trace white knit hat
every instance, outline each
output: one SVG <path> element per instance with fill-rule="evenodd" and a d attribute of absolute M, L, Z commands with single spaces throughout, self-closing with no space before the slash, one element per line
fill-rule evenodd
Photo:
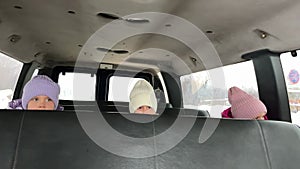
<path fill-rule="evenodd" d="M 134 113 L 138 108 L 145 105 L 146 106 L 150 106 L 156 113 L 157 109 L 157 102 L 154 91 L 151 85 L 145 80 L 139 80 L 135 85 L 132 90 L 130 94 L 130 100 L 129 107 L 130 113 Z"/>

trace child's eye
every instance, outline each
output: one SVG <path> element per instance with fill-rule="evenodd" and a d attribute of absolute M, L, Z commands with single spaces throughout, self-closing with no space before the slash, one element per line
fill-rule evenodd
<path fill-rule="evenodd" d="M 33 98 L 33 101 L 37 102 L 38 100 L 38 98 Z"/>
<path fill-rule="evenodd" d="M 49 98 L 48 98 L 44 101 L 49 102 L 53 100 Z"/>

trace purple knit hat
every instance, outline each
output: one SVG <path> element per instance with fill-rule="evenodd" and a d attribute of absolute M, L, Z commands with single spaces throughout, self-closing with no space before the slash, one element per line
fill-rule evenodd
<path fill-rule="evenodd" d="M 27 109 L 27 105 L 30 100 L 34 97 L 36 96 L 43 95 L 47 96 L 50 98 L 51 98 L 55 105 L 55 109 L 57 108 L 59 99 L 58 98 L 60 92 L 60 88 L 58 84 L 52 81 L 48 76 L 44 75 L 38 75 L 34 77 L 24 86 L 22 98 L 22 107 L 25 109 Z"/>
<path fill-rule="evenodd" d="M 228 91 L 228 98 L 231 105 L 231 110 L 233 118 L 237 118 L 254 119 L 264 112 L 267 113 L 267 110 L 264 104 L 257 98 L 251 95 L 250 95 L 237 87 L 231 87 Z"/>

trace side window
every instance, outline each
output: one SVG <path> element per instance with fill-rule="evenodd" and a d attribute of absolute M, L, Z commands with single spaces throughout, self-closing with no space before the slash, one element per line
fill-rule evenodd
<path fill-rule="evenodd" d="M 111 76 L 109 80 L 109 86 L 108 97 L 108 101 L 116 101 L 129 102 L 129 96 L 131 91 L 135 84 L 138 80 L 141 80 L 141 78 L 124 77 L 118 76 Z"/>
<path fill-rule="evenodd" d="M 169 103 L 169 99 L 168 94 L 164 80 L 160 72 L 157 73 L 159 74 L 157 74 L 159 78 L 163 88 L 164 89 L 160 92 L 163 92 L 163 96 L 160 97 L 164 97 L 164 101 L 167 103 Z M 158 98 L 159 100 L 159 97 Z"/>
<path fill-rule="evenodd" d="M 300 85 L 299 78 L 300 69 L 299 64 L 300 66 L 300 58 L 298 57 L 294 57 L 289 53 L 282 53 L 280 57 L 284 74 L 289 100 L 291 115 L 292 123 L 299 125 L 300 125 Z"/>
<path fill-rule="evenodd" d="M 16 84 L 22 68 L 23 64 L 23 63 L 9 57 L 2 53 L 0 53 L 0 64 L 1 62 L 0 71 L 0 77 L 1 81 L 0 86 L 0 109 L 2 109 L 7 108 L 8 102 L 12 100 L 13 93 L 15 89 Z"/>
<path fill-rule="evenodd" d="M 93 101 L 95 100 L 96 80 L 96 76 L 92 76 L 91 74 L 83 73 L 75 73 L 72 72 L 68 73 L 64 73 L 66 74 L 60 73 L 59 75 L 58 84 L 60 85 L 61 91 L 59 98 L 61 100 L 68 100 L 87 101 Z M 81 86 L 83 87 L 79 87 L 83 90 L 74 91 L 74 79 L 76 79 L 76 85 Z"/>
<path fill-rule="evenodd" d="M 228 89 L 233 86 L 237 86 L 248 93 L 258 98 L 258 90 L 255 72 L 254 67 L 252 61 L 247 61 L 245 62 L 236 64 L 222 67 L 222 68 L 213 69 L 208 71 L 203 71 L 185 75 L 180 78 L 181 82 L 183 97 L 183 102 L 184 108 L 188 108 L 204 110 L 208 110 L 212 118 L 213 117 L 220 118 L 222 111 L 231 106 L 228 100 Z M 214 73 L 217 72 L 221 72 L 220 77 L 225 77 L 225 84 L 221 85 L 213 84 L 212 80 L 209 75 L 219 75 Z"/>
<path fill-rule="evenodd" d="M 38 75 L 39 69 L 35 69 L 32 75 L 31 79 L 37 75 Z"/>

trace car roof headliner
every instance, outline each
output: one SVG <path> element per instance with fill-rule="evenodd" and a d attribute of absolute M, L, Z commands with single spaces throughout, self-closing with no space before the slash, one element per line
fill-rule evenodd
<path fill-rule="evenodd" d="M 242 1 L 228 0 L 217 1 L 195 0 L 111 0 L 54 0 L 50 1 L 44 0 L 31 0 L 21 1 L 1 0 L 0 5 L 0 51 L 25 63 L 35 61 L 50 68 L 57 65 L 71 65 L 75 63 L 80 51 L 88 39 L 99 29 L 113 20 L 96 15 L 100 12 L 113 14 L 123 17 L 131 14 L 143 12 L 159 12 L 171 14 L 187 20 L 196 26 L 205 33 L 214 46 L 219 55 L 222 65 L 227 65 L 244 61 L 240 56 L 246 53 L 262 49 L 268 49 L 275 52 L 289 51 L 298 49 L 300 45 L 300 36 L 296 36 L 300 31 L 300 1 L 294 0 L 246 0 Z M 173 72 L 180 75 L 189 73 L 175 63 L 173 57 L 164 57 L 169 54 L 158 56 L 144 55 L 141 51 L 139 56 L 126 58 L 135 52 L 150 48 L 159 48 L 174 54 L 190 68 L 192 72 L 219 67 L 218 63 L 206 67 L 199 61 L 195 65 L 191 59 L 195 54 L 192 50 L 181 42 L 166 36 L 151 34 L 142 34 L 121 40 L 112 48 L 125 50 L 130 53 L 124 54 L 108 52 L 103 62 L 108 63 L 119 64 L 125 67 L 157 67 L 157 63 L 164 64 L 173 67 Z M 86 57 L 81 63 L 95 62 L 94 58 Z"/>

